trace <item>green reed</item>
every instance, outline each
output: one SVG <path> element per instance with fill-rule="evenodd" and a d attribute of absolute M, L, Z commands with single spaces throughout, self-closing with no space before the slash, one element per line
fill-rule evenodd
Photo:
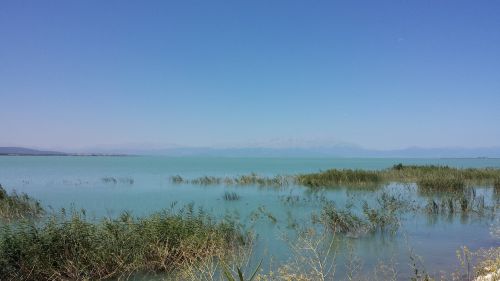
<path fill-rule="evenodd" d="M 240 196 L 235 192 L 227 192 L 227 190 L 224 194 L 223 199 L 227 201 L 236 201 L 240 199 Z"/>
<path fill-rule="evenodd" d="M 308 186 L 313 187 L 321 187 L 341 185 L 357 185 L 374 184 L 382 182 L 383 179 L 379 171 L 375 171 L 357 170 L 347 169 L 339 170 L 335 169 L 331 169 L 323 172 L 318 173 L 306 174 L 298 175 L 296 178 L 298 183 Z"/>
<path fill-rule="evenodd" d="M 15 190 L 9 194 L 0 184 L 0 219 L 10 221 L 8 220 L 13 220 L 25 218 L 33 218 L 40 217 L 44 214 L 44 210 L 41 205 L 39 201 L 36 200 L 24 193 L 18 194 Z"/>
<path fill-rule="evenodd" d="M 233 249 L 245 243 L 245 237 L 236 223 L 228 221 L 216 222 L 202 211 L 194 212 L 192 206 L 177 212 L 165 211 L 143 218 L 135 218 L 126 212 L 116 219 L 107 218 L 97 222 L 89 220 L 83 212 L 73 211 L 69 216 L 63 211 L 57 215 L 53 215 L 42 223 L 35 223 L 28 221 L 3 226 L 0 230 L 0 278 L 7 280 L 93 280 L 115 278 L 125 278 L 135 273 L 169 273 L 200 261 L 206 258 L 223 257 Z"/>
<path fill-rule="evenodd" d="M 446 166 L 424 165 L 422 166 L 397 164 L 390 168 L 382 170 L 369 170 L 333 169 L 317 173 L 302 174 L 295 177 L 297 183 L 311 187 L 324 187 L 347 186 L 352 187 L 375 186 L 379 186 L 384 183 L 392 182 L 409 183 L 417 183 L 422 190 L 432 191 L 439 190 L 448 191 L 459 190 L 470 184 L 496 184 L 500 186 L 500 169 L 488 168 L 475 168 L 459 169 Z"/>

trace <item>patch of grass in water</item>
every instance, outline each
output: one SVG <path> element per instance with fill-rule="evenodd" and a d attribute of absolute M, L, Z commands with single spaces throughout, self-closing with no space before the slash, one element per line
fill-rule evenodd
<path fill-rule="evenodd" d="M 332 169 L 319 173 L 303 174 L 296 177 L 298 183 L 308 186 L 313 187 L 328 187 L 342 185 L 364 185 L 378 183 L 382 182 L 383 178 L 380 176 L 380 172 L 374 171 L 344 169 L 342 170 Z"/>
<path fill-rule="evenodd" d="M 229 201 L 236 201 L 240 199 L 240 197 L 237 193 L 233 192 L 228 192 L 226 191 L 223 196 L 224 200 Z"/>
<path fill-rule="evenodd" d="M 40 203 L 40 202 L 32 198 L 24 193 L 19 194 L 15 191 L 8 194 L 6 190 L 0 184 L 0 219 L 8 221 L 26 218 L 35 218 L 43 216 L 45 212 Z"/>
<path fill-rule="evenodd" d="M 321 221 L 326 228 L 332 233 L 351 234 L 355 235 L 366 230 L 366 224 L 363 219 L 348 210 L 340 210 L 336 208 L 334 204 L 330 203 L 326 203 L 323 207 L 321 214 Z"/>
<path fill-rule="evenodd" d="M 371 207 L 366 201 L 362 204 L 362 214 L 356 214 L 348 207 L 344 209 L 337 209 L 332 202 L 326 202 L 323 206 L 321 214 L 320 221 L 327 229 L 333 233 L 347 234 L 356 236 L 361 234 L 378 232 L 380 233 L 389 232 L 393 234 L 398 230 L 400 225 L 399 214 L 407 210 L 414 209 L 409 203 L 397 197 L 384 192 L 377 199 L 377 203 L 375 207 Z"/>
<path fill-rule="evenodd" d="M 131 185 L 134 184 L 134 179 L 129 177 L 123 177 L 119 178 L 111 177 L 104 177 L 100 180 L 104 183 L 109 184 L 115 184 L 120 183 L 127 184 Z"/>
<path fill-rule="evenodd" d="M 404 182 L 415 182 L 427 178 L 450 178 L 459 179 L 471 183 L 492 183 L 496 178 L 500 177 L 500 169 L 490 168 L 472 168 L 460 169 L 447 166 L 429 165 L 404 165 L 400 163 L 393 166 L 392 168 L 380 171 L 386 180 Z"/>
<path fill-rule="evenodd" d="M 271 186 L 281 186 L 288 185 L 291 181 L 290 177 L 282 176 L 268 177 L 260 176 L 252 172 L 251 174 L 234 177 L 224 177 L 204 176 L 192 179 L 185 179 L 178 175 L 171 177 L 171 181 L 176 184 L 187 183 L 201 185 L 218 185 L 222 184 L 227 185 L 248 185 Z"/>
<path fill-rule="evenodd" d="M 500 198 L 500 178 L 496 178 L 498 179 L 495 179 L 494 184 L 494 193 L 495 197 Z"/>
<path fill-rule="evenodd" d="M 112 177 L 104 177 L 101 179 L 103 183 L 108 183 L 117 184 L 118 182 L 118 180 L 116 178 Z"/>
<path fill-rule="evenodd" d="M 458 178 L 448 177 L 428 177 L 418 180 L 417 184 L 420 193 L 425 194 L 430 194 L 438 192 L 456 193 L 463 192 L 465 187 L 466 187 L 465 183 L 462 179 Z"/>
<path fill-rule="evenodd" d="M 326 187 L 332 188 L 345 186 L 351 189 L 373 191 L 390 182 L 409 183 L 417 183 L 419 187 L 424 193 L 438 191 L 448 192 L 460 189 L 468 185 L 477 184 L 482 184 L 493 185 L 496 190 L 500 189 L 500 169 L 490 168 L 476 168 L 460 169 L 447 166 L 425 165 L 404 165 L 400 163 L 390 168 L 382 170 L 336 169 L 332 169 L 316 173 L 301 174 L 292 176 L 279 176 L 270 177 L 260 176 L 254 173 L 249 174 L 236 177 L 221 177 L 205 176 L 189 180 L 185 179 L 178 175 L 170 178 L 173 183 L 187 183 L 205 185 L 247 185 L 274 186 L 278 187 L 293 184 L 298 184 L 314 188 Z"/>
<path fill-rule="evenodd" d="M 435 215 L 440 214 L 444 214 L 448 215 L 459 214 L 465 215 L 466 214 L 474 213 L 481 216 L 487 214 L 494 213 L 496 209 L 495 206 L 486 205 L 484 195 L 477 195 L 474 188 L 469 188 L 460 192 L 456 192 L 445 194 L 440 194 L 439 198 L 433 197 L 429 198 L 424 210 L 429 214 Z"/>
<path fill-rule="evenodd" d="M 341 185 L 345 185 L 351 188 L 356 187 L 371 186 L 380 186 L 381 183 L 394 182 L 407 183 L 414 182 L 418 183 L 425 188 L 432 187 L 436 189 L 444 188 L 446 192 L 449 187 L 456 188 L 462 185 L 479 183 L 494 184 L 500 176 L 500 169 L 488 168 L 474 168 L 460 169 L 447 166 L 425 165 L 420 166 L 416 165 L 404 165 L 400 163 L 388 169 L 373 171 L 367 170 L 337 169 L 333 169 L 322 172 L 298 175 L 296 177 L 297 182 L 306 186 L 313 187 L 333 187 Z"/>

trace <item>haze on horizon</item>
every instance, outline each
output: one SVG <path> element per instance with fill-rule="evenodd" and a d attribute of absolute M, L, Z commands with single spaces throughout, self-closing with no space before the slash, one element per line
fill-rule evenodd
<path fill-rule="evenodd" d="M 412 146 L 431 147 L 492 147 L 500 144 L 500 1 L 262 1 L 27 1 L 7 0 L 0 3 L 0 146 L 23 146 L 61 149 L 138 145 L 154 148 L 172 145 L 183 146 L 238 146 L 296 144 L 353 144 L 376 149 L 394 149 Z"/>

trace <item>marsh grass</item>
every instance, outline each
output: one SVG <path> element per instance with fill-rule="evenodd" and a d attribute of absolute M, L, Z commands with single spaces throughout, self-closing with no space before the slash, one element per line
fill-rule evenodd
<path fill-rule="evenodd" d="M 40 202 L 32 198 L 24 193 L 18 194 L 15 190 L 9 194 L 0 184 L 0 219 L 8 221 L 12 220 L 16 220 L 26 218 L 37 218 L 43 216 L 45 212 L 40 203 Z"/>
<path fill-rule="evenodd" d="M 494 195 L 496 198 L 500 198 L 500 178 L 496 178 L 498 179 L 495 179 L 494 184 L 494 188 L 493 193 L 494 191 Z"/>
<path fill-rule="evenodd" d="M 293 177 L 283 176 L 266 177 L 253 173 L 246 175 L 242 175 L 235 177 L 224 177 L 204 176 L 192 179 L 188 179 L 184 178 L 179 175 L 173 176 L 170 179 L 172 183 L 180 184 L 185 183 L 189 184 L 206 185 L 247 185 L 270 186 L 284 186 L 289 184 L 293 182 Z"/>
<path fill-rule="evenodd" d="M 296 179 L 298 183 L 311 187 L 326 187 L 342 185 L 370 185 L 374 184 L 381 183 L 383 179 L 380 174 L 380 172 L 374 171 L 344 169 L 342 170 L 333 169 L 318 173 L 297 175 Z"/>
<path fill-rule="evenodd" d="M 464 180 L 447 176 L 448 177 L 425 177 L 417 181 L 417 185 L 419 189 L 419 191 L 422 195 L 440 193 L 440 192 L 447 193 L 459 193 L 463 192 L 466 186 Z"/>
<path fill-rule="evenodd" d="M 333 169 L 322 172 L 298 175 L 296 177 L 297 182 L 303 185 L 311 187 L 335 187 L 340 185 L 344 185 L 352 188 L 356 187 L 371 186 L 381 186 L 381 184 L 389 182 L 410 183 L 416 183 L 424 190 L 442 190 L 447 191 L 462 188 L 472 184 L 477 184 L 500 185 L 500 169 L 488 168 L 476 168 L 460 169 L 447 166 L 423 165 L 424 166 L 398 164 L 388 169 L 372 171 L 368 170 L 359 170 L 345 169 L 341 170 Z"/>
<path fill-rule="evenodd" d="M 350 236 L 357 236 L 368 233 L 373 233 L 377 232 L 382 233 L 389 232 L 394 234 L 399 229 L 400 223 L 399 215 L 405 211 L 414 208 L 400 198 L 383 192 L 378 198 L 375 206 L 370 206 L 365 200 L 362 205 L 362 214 L 357 214 L 348 207 L 341 209 L 336 208 L 334 202 L 326 202 L 323 206 L 320 218 L 320 222 L 332 233 L 346 234 Z"/>
<path fill-rule="evenodd" d="M 278 175 L 273 177 L 260 176 L 254 173 L 233 177 L 223 177 L 205 176 L 193 179 L 186 179 L 178 175 L 174 176 L 170 178 L 173 183 L 180 184 L 185 183 L 203 185 L 252 185 L 278 187 L 293 184 L 297 184 L 315 188 L 326 187 L 330 188 L 341 187 L 347 187 L 350 189 L 355 189 L 371 191 L 375 191 L 385 184 L 392 182 L 407 183 L 416 183 L 422 193 L 445 192 L 452 192 L 463 189 L 472 184 L 480 184 L 493 185 L 496 191 L 500 189 L 500 169 L 488 168 L 475 168 L 461 169 L 444 166 L 426 165 L 422 166 L 397 164 L 390 168 L 382 170 L 336 169 L 332 169 L 316 173 L 301 174 L 293 176 L 282 176 Z"/>
<path fill-rule="evenodd" d="M 116 178 L 112 177 L 104 177 L 101 179 L 103 183 L 108 183 L 117 184 L 118 182 L 118 180 Z"/>
<path fill-rule="evenodd" d="M 424 208 L 427 213 L 432 215 L 443 214 L 451 215 L 460 213 L 461 214 L 465 214 L 474 213 L 478 215 L 484 215 L 492 213 L 494 214 L 497 208 L 495 205 L 486 205 L 484 195 L 476 195 L 476 190 L 472 188 L 465 189 L 465 190 L 447 193 L 442 193 L 438 196 L 429 197 L 427 204 Z"/>
<path fill-rule="evenodd" d="M 90 221 L 83 212 L 74 211 L 68 216 L 64 213 L 53 215 L 44 222 L 38 224 L 26 221 L 4 226 L 0 232 L 0 277 L 6 280 L 99 280 L 113 278 L 127 278 L 134 273 L 170 273 L 208 258 L 217 257 L 221 258 L 233 249 L 245 243 L 245 237 L 236 223 L 227 221 L 216 222 L 202 211 L 196 212 L 189 206 L 177 212 L 165 211 L 143 218 L 135 218 L 126 212 L 116 219 L 107 218 L 97 222 Z"/>
<path fill-rule="evenodd" d="M 326 228 L 332 233 L 336 234 L 337 233 L 345 234 L 358 235 L 359 233 L 366 232 L 368 226 L 366 222 L 360 217 L 356 215 L 349 210 L 337 209 L 333 203 L 328 203 L 323 206 L 321 214 L 321 221 Z"/>
<path fill-rule="evenodd" d="M 119 183 L 132 185 L 133 183 L 134 185 L 134 179 L 129 177 L 122 177 L 118 178 L 112 177 L 104 177 L 100 179 L 103 183 L 110 184 L 115 184 Z"/>

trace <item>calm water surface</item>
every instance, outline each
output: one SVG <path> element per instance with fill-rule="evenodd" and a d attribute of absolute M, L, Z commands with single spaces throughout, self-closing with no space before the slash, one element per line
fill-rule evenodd
<path fill-rule="evenodd" d="M 72 207 L 83 208 L 93 217 L 114 216 L 125 210 L 131 211 L 139 217 L 167 208 L 175 201 L 179 206 L 192 203 L 219 217 L 230 214 L 256 233 L 257 237 L 254 252 L 257 256 L 273 256 L 274 260 L 285 262 L 290 258 L 290 250 L 282 236 L 291 234 L 290 224 L 308 225 L 311 220 L 311 214 L 320 212 L 321 208 L 318 198 L 332 199 L 339 208 L 353 203 L 358 207 L 363 200 L 372 203 L 380 192 L 387 191 L 421 203 L 427 199 L 419 196 L 414 185 L 391 184 L 376 192 L 352 191 L 342 188 L 312 192 L 308 188 L 293 185 L 280 188 L 249 186 L 227 186 L 221 185 L 205 186 L 171 183 L 170 177 L 176 175 L 188 178 L 204 176 L 237 176 L 253 172 L 267 176 L 314 172 L 331 168 L 383 169 L 398 163 L 447 165 L 460 168 L 475 167 L 500 167 L 500 159 L 400 159 L 260 158 L 208 158 L 130 157 L 28 157 L 6 156 L 0 158 L 0 183 L 7 189 L 25 192 L 41 201 L 45 207 L 55 209 Z M 373 235 L 351 239 L 345 242 L 354 245 L 356 253 L 363 261 L 363 268 L 370 270 L 376 263 L 392 259 L 397 261 L 398 269 L 402 275 L 409 274 L 409 248 L 414 248 L 416 254 L 422 256 L 426 270 L 433 273 L 443 270 L 452 271 L 457 264 L 455 251 L 465 245 L 474 250 L 483 247 L 500 247 L 500 239 L 491 234 L 492 225 L 498 222 L 498 214 L 493 218 L 466 217 L 462 216 L 431 218 L 419 212 L 403 216 L 401 230 L 395 235 Z M 477 187 L 477 192 L 485 196 L 487 203 L 499 204 L 490 187 Z M 241 198 L 236 201 L 224 201 L 223 196 L 225 191 L 236 192 Z M 113 177 L 119 180 L 116 184 L 103 182 L 104 177 Z M 285 202 L 288 197 L 300 198 L 299 203 L 289 204 Z M 345 257 L 341 254 L 338 259 L 340 275 Z M 275 217 L 276 221 L 269 218 L 268 214 Z"/>

